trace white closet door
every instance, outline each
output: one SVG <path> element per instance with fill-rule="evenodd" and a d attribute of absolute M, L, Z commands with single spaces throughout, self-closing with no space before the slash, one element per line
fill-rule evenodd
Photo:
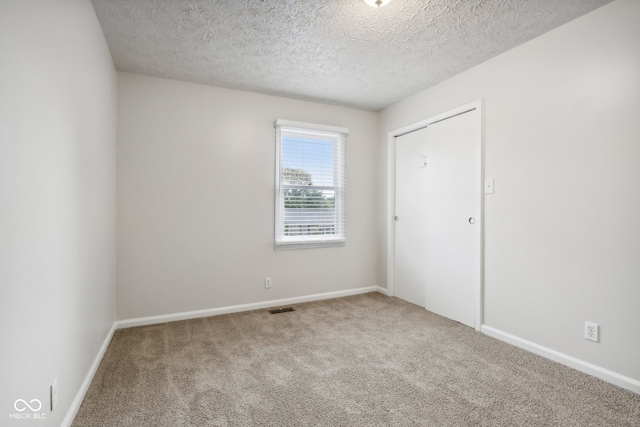
<path fill-rule="evenodd" d="M 421 306 L 433 312 L 473 327 L 475 316 L 475 288 L 479 261 L 477 228 L 481 225 L 476 220 L 479 216 L 478 194 L 479 190 L 479 137 L 474 115 L 479 113 L 474 110 L 430 125 L 426 128 L 396 138 L 396 179 L 395 282 L 396 296 Z"/>

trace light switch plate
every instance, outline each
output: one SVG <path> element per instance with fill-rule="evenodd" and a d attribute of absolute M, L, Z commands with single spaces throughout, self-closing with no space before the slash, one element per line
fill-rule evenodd
<path fill-rule="evenodd" d="M 492 179 L 485 179 L 484 184 L 484 193 L 487 194 L 493 194 L 494 192 L 494 180 Z"/>

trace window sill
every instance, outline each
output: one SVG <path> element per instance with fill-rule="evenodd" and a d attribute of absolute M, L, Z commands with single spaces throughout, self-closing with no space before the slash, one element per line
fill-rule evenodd
<path fill-rule="evenodd" d="M 323 241 L 311 241 L 289 242 L 276 242 L 273 249 L 277 251 L 286 250 L 309 249 L 319 248 L 334 247 L 342 247 L 346 245 L 346 240 L 327 240 Z"/>

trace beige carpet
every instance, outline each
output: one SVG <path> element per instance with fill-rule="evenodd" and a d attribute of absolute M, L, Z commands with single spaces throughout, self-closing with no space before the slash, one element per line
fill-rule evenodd
<path fill-rule="evenodd" d="M 121 330 L 117 330 L 72 426 L 443 426 L 640 426 L 640 396 L 488 337 L 408 303 L 376 293 L 296 305 L 295 312 L 272 315 L 263 310 Z"/>

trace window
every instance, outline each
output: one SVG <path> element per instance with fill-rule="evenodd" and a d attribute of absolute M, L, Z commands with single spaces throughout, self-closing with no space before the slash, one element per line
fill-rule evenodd
<path fill-rule="evenodd" d="M 275 121 L 276 134 L 276 177 L 275 224 L 275 249 L 294 249 L 333 246 L 342 246 L 346 243 L 345 228 L 345 140 L 349 129 L 280 120 Z"/>

